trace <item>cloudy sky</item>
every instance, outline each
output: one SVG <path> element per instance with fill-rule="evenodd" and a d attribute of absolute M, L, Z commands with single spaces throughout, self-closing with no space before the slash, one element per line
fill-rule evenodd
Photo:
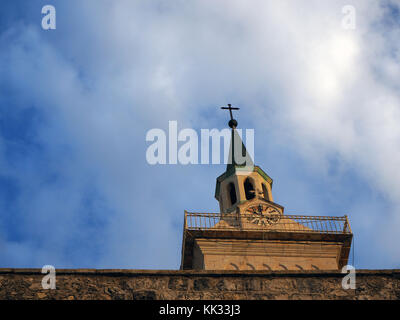
<path fill-rule="evenodd" d="M 218 203 L 214 198 L 215 180 L 225 169 L 225 165 L 151 165 L 146 162 L 146 133 L 153 128 L 168 129 L 168 121 L 177 120 L 179 129 L 225 128 L 229 115 L 218 108 L 229 103 L 242 108 L 237 114 L 239 128 L 255 128 L 255 162 L 274 179 L 273 198 L 290 214 L 349 216 L 354 236 L 354 264 L 359 268 L 400 268 L 400 0 L 321 1 L 317 0 L 190 1 L 76 0 L 7 0 L 0 3 L 0 267 L 40 267 L 48 263 L 58 268 L 106 268 L 179 269 L 184 210 L 199 212 L 218 212 Z M 56 8 L 57 30 L 42 30 L 42 6 L 50 3 Z M 343 5 L 353 5 L 356 15 L 356 29 L 343 28 Z"/>

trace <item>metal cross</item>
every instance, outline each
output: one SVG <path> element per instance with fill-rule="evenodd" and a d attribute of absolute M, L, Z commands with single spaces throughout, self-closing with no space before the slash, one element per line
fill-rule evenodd
<path fill-rule="evenodd" d="M 236 108 L 231 106 L 231 104 L 228 104 L 228 107 L 220 107 L 222 108 L 220 109 L 229 110 L 230 114 L 231 120 L 235 120 L 233 118 L 232 110 L 240 110 L 240 108 Z"/>

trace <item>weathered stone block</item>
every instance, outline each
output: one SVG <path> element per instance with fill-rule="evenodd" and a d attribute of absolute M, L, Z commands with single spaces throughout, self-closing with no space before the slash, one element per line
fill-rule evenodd
<path fill-rule="evenodd" d="M 0 269 L 0 299 L 33 299 L 88 300 L 101 299 L 108 300 L 143 300 L 166 299 L 172 300 L 203 299 L 236 299 L 273 300 L 338 299 L 342 300 L 355 299 L 375 299 L 396 300 L 400 299 L 400 270 L 358 270 L 356 274 L 356 289 L 344 290 L 341 285 L 344 274 L 337 272 L 311 271 L 297 272 L 223 271 L 170 271 L 100 270 L 57 270 L 56 275 L 56 290 L 44 290 L 41 285 L 43 276 L 39 270 L 8 270 Z"/>

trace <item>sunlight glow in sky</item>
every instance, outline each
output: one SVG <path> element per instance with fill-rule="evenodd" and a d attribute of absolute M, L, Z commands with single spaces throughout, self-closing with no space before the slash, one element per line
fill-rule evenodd
<path fill-rule="evenodd" d="M 40 267 L 53 264 L 56 268 L 106 268 L 179 269 L 184 210 L 199 212 L 218 212 L 218 204 L 214 198 L 215 180 L 225 169 L 225 165 L 151 165 L 146 162 L 146 133 L 153 128 L 168 129 L 168 121 L 177 121 L 179 129 L 224 129 L 229 116 L 218 108 L 230 103 L 242 109 L 236 113 L 240 129 L 255 129 L 255 162 L 274 179 L 273 193 L 275 201 L 285 207 L 285 213 L 292 214 L 349 216 L 355 241 L 355 264 L 357 268 L 400 268 L 400 68 L 400 3 L 395 0 L 353 0 L 358 22 L 354 30 L 346 30 L 341 25 L 343 1 L 295 0 L 270 1 L 258 0 L 249 2 L 236 0 L 160 1 L 51 0 L 57 11 L 57 30 L 43 30 L 41 8 L 51 1 L 33 0 L 2 1 L 0 12 L 0 267 Z"/>

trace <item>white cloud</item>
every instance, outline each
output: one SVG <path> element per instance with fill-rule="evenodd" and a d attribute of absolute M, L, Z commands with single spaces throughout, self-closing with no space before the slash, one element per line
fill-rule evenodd
<path fill-rule="evenodd" d="M 204 117 L 204 110 L 230 102 L 242 105 L 239 122 L 254 125 L 258 136 L 274 132 L 271 144 L 275 151 L 285 144 L 305 160 L 315 164 L 314 175 L 327 173 L 331 156 L 338 155 L 344 170 L 353 170 L 378 193 L 384 195 L 391 211 L 365 213 L 363 205 L 355 206 L 352 222 L 363 224 L 358 230 L 364 244 L 371 237 L 382 251 L 388 250 L 385 266 L 400 258 L 400 253 L 389 242 L 398 236 L 400 199 L 400 179 L 397 169 L 400 159 L 399 62 L 398 25 L 384 26 L 385 10 L 377 1 L 354 1 L 357 14 L 357 30 L 344 30 L 341 25 L 343 3 L 339 1 L 255 1 L 142 2 L 120 1 L 112 3 L 104 1 L 57 2 L 58 28 L 53 35 L 40 30 L 33 22 L 17 27 L 3 39 L 3 82 L 21 94 L 18 105 L 33 104 L 48 117 L 48 125 L 39 128 L 38 139 L 48 152 L 53 171 L 60 158 L 59 145 L 64 143 L 72 149 L 71 161 L 58 170 L 67 182 L 58 188 L 60 195 L 52 195 L 51 184 L 31 195 L 25 194 L 23 201 L 37 205 L 23 230 L 30 231 L 30 225 L 49 218 L 58 205 L 54 199 L 64 198 L 66 203 L 59 218 L 78 236 L 87 228 L 78 223 L 82 208 L 81 194 L 87 185 L 94 185 L 108 207 L 97 211 L 105 223 L 100 230 L 105 233 L 92 240 L 103 247 L 100 259 L 86 262 L 112 266 L 151 267 L 174 266 L 179 253 L 181 227 L 175 225 L 188 205 L 213 204 L 214 173 L 203 167 L 189 168 L 173 167 L 153 168 L 145 163 L 145 132 L 154 127 L 167 127 L 169 120 L 178 120 L 183 127 L 193 125 L 206 127 L 223 124 Z M 8 168 L 8 173 L 23 181 L 28 173 L 35 189 L 40 175 L 34 172 L 36 163 L 23 174 Z M 57 229 L 52 235 L 62 248 L 72 238 Z M 366 216 L 374 222 L 385 216 L 380 226 L 360 223 Z M 256 150 L 257 160 L 262 161 L 269 156 L 262 150 Z M 196 182 L 188 194 L 188 172 Z M 60 254 L 58 260 L 65 264 L 69 256 Z M 313 198 L 311 191 L 304 191 L 304 197 Z M 39 235 L 33 232 L 32 237 L 38 239 Z M 43 252 L 51 250 L 45 246 Z"/>

